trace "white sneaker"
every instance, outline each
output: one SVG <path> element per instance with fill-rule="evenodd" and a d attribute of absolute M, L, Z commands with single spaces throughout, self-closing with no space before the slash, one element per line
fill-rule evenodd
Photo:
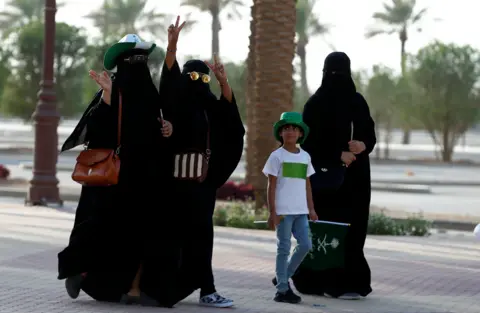
<path fill-rule="evenodd" d="M 226 308 L 231 307 L 235 304 L 233 304 L 233 300 L 225 298 L 221 296 L 217 293 L 214 293 L 203 297 L 201 297 L 199 301 L 200 305 L 213 307 L 222 308 Z"/>

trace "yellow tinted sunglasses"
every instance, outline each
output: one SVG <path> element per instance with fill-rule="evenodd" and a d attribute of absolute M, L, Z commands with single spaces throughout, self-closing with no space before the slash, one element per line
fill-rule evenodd
<path fill-rule="evenodd" d="M 209 75 L 207 74 L 197 72 L 193 71 L 194 72 L 189 72 L 187 73 L 192 81 L 196 81 L 201 77 L 203 83 L 209 83 L 211 79 Z"/>

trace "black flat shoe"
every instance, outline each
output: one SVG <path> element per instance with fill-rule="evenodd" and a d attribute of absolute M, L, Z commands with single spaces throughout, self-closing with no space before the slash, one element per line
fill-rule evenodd
<path fill-rule="evenodd" d="M 140 304 L 141 306 L 152 307 L 163 307 L 163 305 L 158 301 L 153 298 L 152 298 L 145 294 L 146 293 L 141 292 L 139 299 Z"/>
<path fill-rule="evenodd" d="M 139 304 L 140 304 L 140 296 L 131 296 L 127 294 L 123 294 L 119 302 L 122 304 L 128 305 Z"/>
<path fill-rule="evenodd" d="M 81 285 L 83 281 L 84 277 L 81 275 L 77 275 L 72 277 L 68 277 L 65 281 L 65 287 L 68 295 L 73 299 L 79 298 L 78 297 L 81 289 Z"/>

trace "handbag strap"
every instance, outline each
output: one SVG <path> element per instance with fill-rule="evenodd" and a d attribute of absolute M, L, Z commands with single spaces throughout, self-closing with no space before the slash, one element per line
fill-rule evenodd
<path fill-rule="evenodd" d="M 208 117 L 206 110 L 204 110 L 204 113 L 207 124 L 207 132 L 206 147 L 206 151 L 207 158 L 209 157 L 211 153 L 210 146 L 210 125 Z"/>
<path fill-rule="evenodd" d="M 121 145 L 121 135 L 122 117 L 122 95 L 120 91 L 119 92 L 119 98 L 118 115 L 118 119 L 117 138 L 117 145 L 116 154 L 119 154 L 119 150 Z"/>
<path fill-rule="evenodd" d="M 351 122 L 351 132 L 350 141 L 354 140 L 353 139 L 354 131 L 354 124 L 352 120 Z"/>

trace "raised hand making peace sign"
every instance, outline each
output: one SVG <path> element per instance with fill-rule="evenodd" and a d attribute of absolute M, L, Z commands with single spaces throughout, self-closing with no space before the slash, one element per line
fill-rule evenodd
<path fill-rule="evenodd" d="M 178 41 L 179 34 L 186 22 L 184 21 L 180 26 L 179 24 L 180 20 L 180 16 L 177 16 L 176 22 L 175 25 L 173 24 L 170 25 L 168 29 L 168 45 L 171 47 L 175 47 Z"/>
<path fill-rule="evenodd" d="M 215 53 L 214 58 L 214 63 L 212 64 L 207 61 L 204 61 L 207 66 L 211 69 L 220 85 L 225 85 L 227 82 L 227 76 L 225 71 L 224 66 L 220 61 L 217 55 Z"/>

